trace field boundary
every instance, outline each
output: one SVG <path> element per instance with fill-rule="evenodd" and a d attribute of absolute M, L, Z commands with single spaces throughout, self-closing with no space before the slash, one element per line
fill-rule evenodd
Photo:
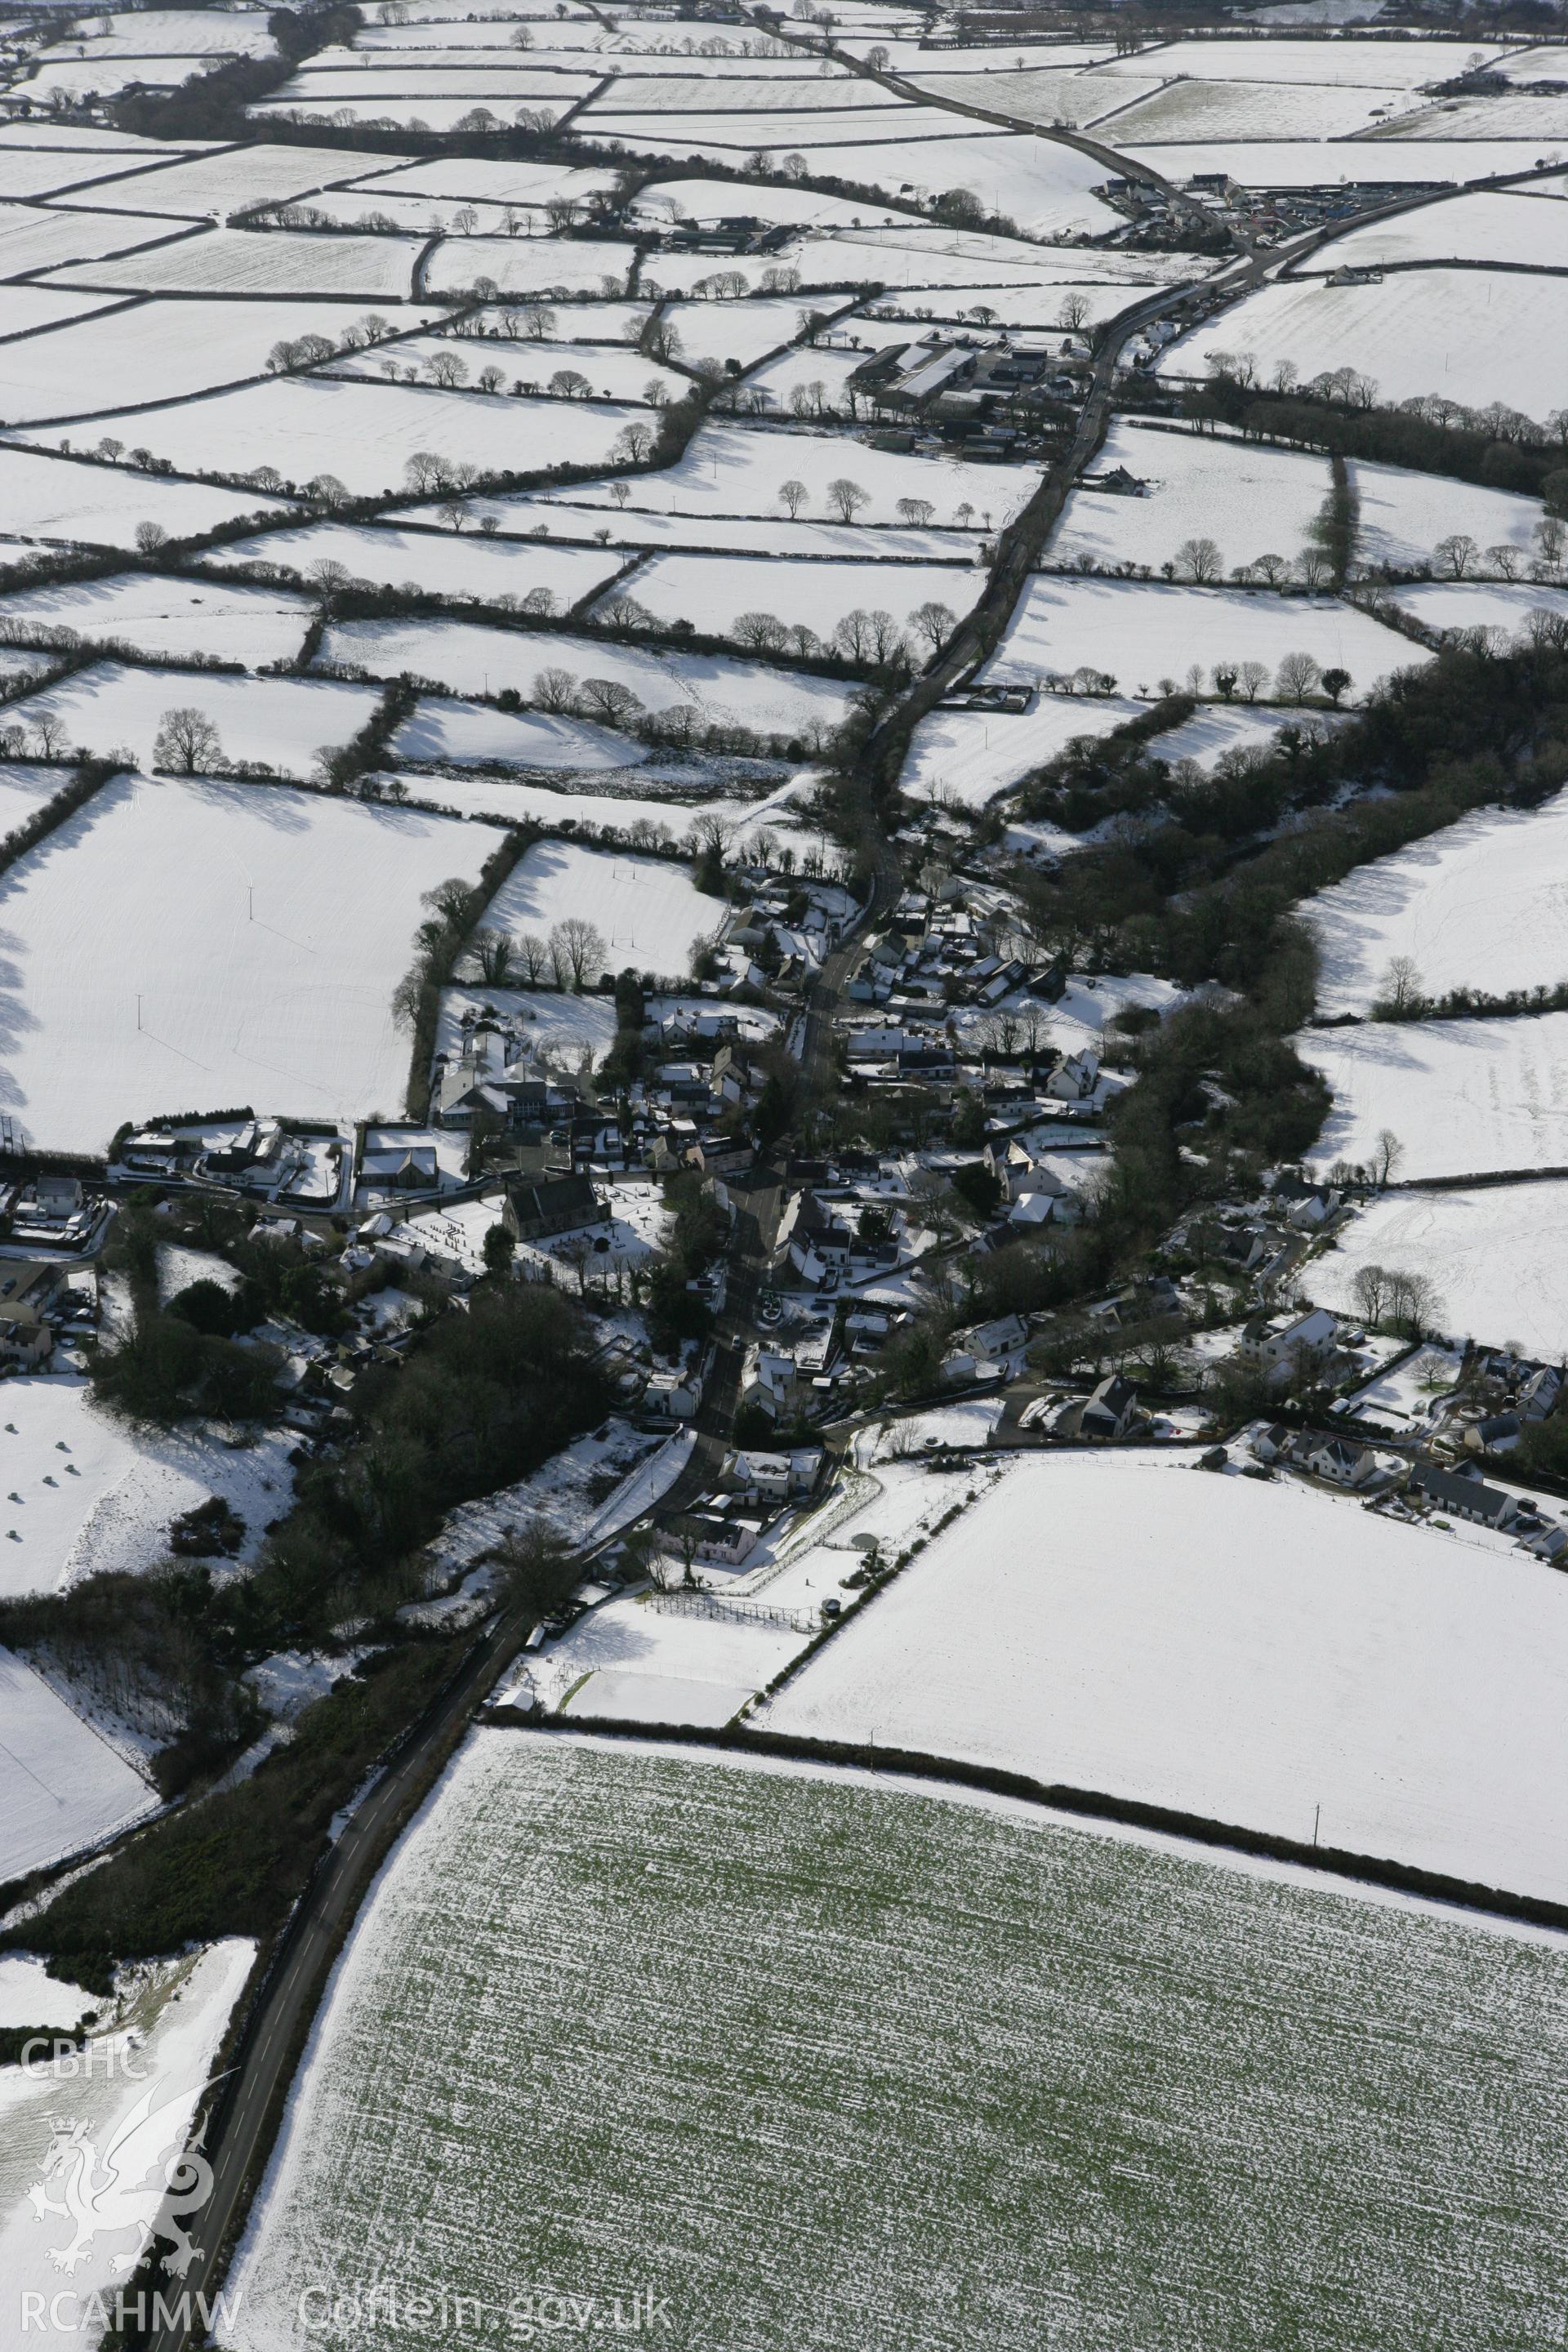
<path fill-rule="evenodd" d="M 1389 1859 L 1301 1841 L 1130 1798 L 1036 1780 L 1012 1770 L 912 1750 L 814 1738 L 736 1725 L 710 1727 L 587 1717 L 537 1717 L 504 1704 L 482 1709 L 478 1721 L 495 1727 L 630 1739 L 866 1770 L 896 1780 L 944 1783 L 1093 1821 L 1103 1821 L 1220 1850 L 1273 1861 L 1525 1925 L 1568 1933 L 1568 1905 L 1486 1886 Z"/>

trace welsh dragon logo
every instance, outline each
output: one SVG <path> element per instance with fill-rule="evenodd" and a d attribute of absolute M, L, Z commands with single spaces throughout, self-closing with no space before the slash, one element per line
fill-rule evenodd
<path fill-rule="evenodd" d="M 155 2085 L 149 2085 L 129 2112 L 112 2126 L 112 2136 L 100 2150 L 88 2123 L 51 2116 L 51 2137 L 42 2166 L 43 2178 L 27 2193 L 38 2221 L 58 2219 L 71 2225 L 70 2240 L 48 2250 L 56 2268 L 73 2273 L 100 2238 L 135 2233 L 134 2246 L 111 2252 L 109 2267 L 115 2272 L 132 2272 L 156 2238 L 169 2243 L 168 2268 L 182 2279 L 201 2251 L 183 2223 L 205 2206 L 213 2188 L 213 2169 L 200 2152 L 184 2150 L 184 2103 L 177 2099 L 155 2109 L 153 2105 Z"/>

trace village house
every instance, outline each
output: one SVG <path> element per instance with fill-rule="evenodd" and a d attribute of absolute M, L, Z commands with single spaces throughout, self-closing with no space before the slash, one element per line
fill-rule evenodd
<path fill-rule="evenodd" d="M 1332 1484 L 1348 1488 L 1361 1487 L 1379 1474 L 1380 1466 L 1375 1454 L 1369 1447 L 1348 1438 L 1336 1436 L 1310 1441 L 1297 1455 L 1302 1465 L 1314 1475 Z"/>
<path fill-rule="evenodd" d="M 816 1484 L 825 1456 L 821 1446 L 778 1453 L 763 1452 L 752 1449 L 737 1450 L 727 1455 L 723 1474 L 726 1482 L 739 1491 L 750 1491 L 773 1500 L 785 1501 L 809 1495 Z"/>
<path fill-rule="evenodd" d="M 1266 1374 L 1271 1381 L 1280 1381 L 1310 1372 L 1325 1373 L 1334 1355 L 1338 1327 L 1334 1317 L 1325 1309 L 1313 1309 L 1293 1318 L 1257 1318 L 1245 1327 L 1236 1350 L 1242 1362 Z"/>
<path fill-rule="evenodd" d="M 756 1405 L 774 1422 L 786 1416 L 796 1394 L 797 1367 L 794 1352 L 763 1340 L 748 1345 L 743 1360 L 739 1397 L 740 1406 Z"/>
<path fill-rule="evenodd" d="M 1519 1515 L 1520 1507 L 1515 1497 L 1483 1482 L 1478 1475 L 1455 1472 L 1426 1463 L 1417 1463 L 1410 1475 L 1409 1493 L 1444 1514 L 1500 1529 L 1508 1529 Z"/>
<path fill-rule="evenodd" d="M 699 1372 L 689 1368 L 677 1371 L 655 1371 L 647 1381 L 643 1393 L 640 1409 L 644 1414 L 657 1419 L 680 1423 L 689 1421 L 695 1414 L 701 1401 L 702 1381 Z"/>
<path fill-rule="evenodd" d="M 1053 1099 L 1069 1102 L 1082 1101 L 1094 1095 L 1099 1081 L 1100 1066 L 1099 1054 L 1091 1047 L 1085 1047 L 1081 1052 L 1062 1061 L 1046 1080 L 1046 1091 Z"/>
<path fill-rule="evenodd" d="M 808 1186 L 792 1194 L 779 1221 L 773 1260 L 775 1271 L 792 1269 L 801 1282 L 814 1288 L 842 1270 L 847 1262 L 852 1240 L 849 1228 L 825 1209 Z"/>
<path fill-rule="evenodd" d="M 1079 1423 L 1079 1436 L 1097 1442 L 1115 1442 L 1125 1438 L 1142 1419 L 1134 1386 L 1120 1374 L 1113 1374 L 1100 1382 L 1084 1404 Z"/>

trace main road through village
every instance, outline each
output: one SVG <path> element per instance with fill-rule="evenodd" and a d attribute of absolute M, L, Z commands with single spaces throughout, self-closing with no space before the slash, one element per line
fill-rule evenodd
<path fill-rule="evenodd" d="M 214 2183 L 198 2231 L 203 2256 L 184 2281 L 163 2280 L 166 2314 L 150 2331 L 151 2352 L 192 2352 L 207 2334 L 195 2296 L 213 2294 L 259 2182 L 289 2086 L 335 1954 L 383 1859 L 520 1650 L 531 1627 L 530 1612 L 506 1613 L 479 1639 L 448 1687 L 409 1730 L 384 1774 L 360 1801 L 311 1878 L 282 1937 L 207 2123 L 205 2147 Z M 1085 404 L 1069 448 L 1000 540 L 986 592 L 936 664 L 909 689 L 870 738 L 859 765 L 867 794 L 868 856 L 871 877 L 863 923 L 895 900 L 901 885 L 896 858 L 875 827 L 871 791 L 894 778 L 916 720 L 994 647 L 1071 488 L 1101 444 L 1121 354 L 1131 335 L 1184 299 L 1184 289 L 1161 291 L 1128 308 L 1101 331 Z M 719 1468 L 738 1400 L 745 1347 L 778 1218 L 782 1174 L 767 1166 L 740 1196 L 723 1309 L 690 1459 L 660 1507 L 678 1508 L 709 1484 Z M 833 1082 L 832 1022 L 858 946 L 854 935 L 827 957 L 812 987 L 801 1032 L 800 1086 L 803 1100 Z M 1288 247 L 1250 253 L 1204 287 L 1206 300 L 1233 301 L 1321 240 L 1317 231 Z"/>

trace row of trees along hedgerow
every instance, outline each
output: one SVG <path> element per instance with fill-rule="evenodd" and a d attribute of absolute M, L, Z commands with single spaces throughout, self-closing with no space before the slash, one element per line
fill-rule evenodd
<path fill-rule="evenodd" d="M 1177 1212 L 1195 1198 L 1228 1195 L 1271 1162 L 1293 1160 L 1317 1135 L 1329 1104 L 1323 1080 L 1295 1054 L 1289 1038 L 1313 1013 L 1317 961 L 1312 938 L 1296 913 L 1300 901 L 1366 862 L 1438 831 L 1485 803 L 1533 807 L 1568 781 L 1568 628 L 1547 626 L 1507 653 L 1459 646 L 1389 680 L 1343 728 L 1322 737 L 1297 728 L 1289 742 L 1266 752 L 1230 758 L 1212 775 L 1184 775 L 1180 792 L 1154 797 L 1117 839 L 1078 851 L 1049 876 L 1019 868 L 1016 881 L 1027 923 L 1045 951 L 1108 970 L 1153 970 L 1188 987 L 1216 981 L 1222 989 L 1135 1041 L 1139 1083 L 1120 1098 L 1112 1117 L 1116 1148 L 1091 1255 L 1095 1276 L 1145 1252 Z M 1083 767 L 1079 753 L 1054 763 L 1065 779 Z"/>

